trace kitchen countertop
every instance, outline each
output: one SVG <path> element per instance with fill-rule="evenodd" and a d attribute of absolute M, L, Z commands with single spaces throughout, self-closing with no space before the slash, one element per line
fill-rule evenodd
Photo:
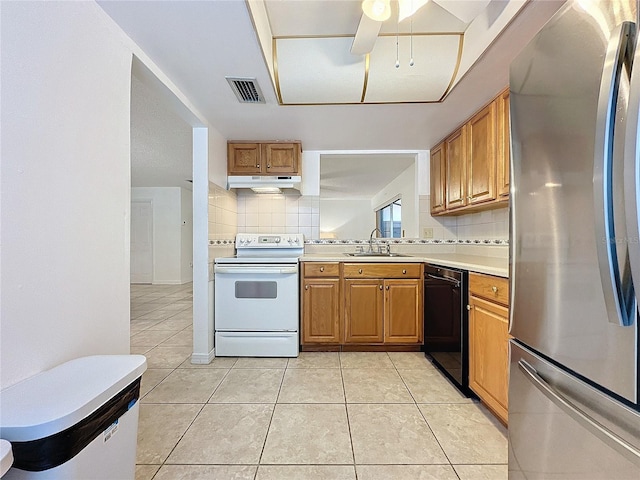
<path fill-rule="evenodd" d="M 354 257 L 346 255 L 343 253 L 334 253 L 332 254 L 306 254 L 299 258 L 301 262 L 346 262 L 351 263 L 358 262 L 407 263 L 425 262 L 443 266 L 457 268 L 465 270 L 508 278 L 509 274 L 509 263 L 508 258 L 492 257 L 454 253 L 422 254 L 407 254 L 407 256 L 386 257 L 372 256 L 362 256 Z"/>

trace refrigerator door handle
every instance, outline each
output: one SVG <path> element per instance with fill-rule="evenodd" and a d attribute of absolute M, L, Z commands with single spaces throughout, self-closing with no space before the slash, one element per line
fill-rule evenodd
<path fill-rule="evenodd" d="M 597 115 L 598 121 L 595 132 L 594 185 L 596 247 L 606 309 L 609 322 L 621 326 L 632 325 L 636 315 L 636 307 L 631 278 L 619 269 L 619 256 L 614 218 L 613 178 L 615 170 L 613 163 L 616 111 L 620 85 L 625 63 L 629 61 L 629 51 L 635 39 L 635 25 L 631 22 L 623 22 L 612 33 L 605 59 L 598 100 Z"/>
<path fill-rule="evenodd" d="M 518 366 L 528 380 L 543 394 L 552 402 L 587 430 L 598 438 L 604 443 L 634 463 L 640 466 L 640 451 L 631 444 L 616 434 L 612 432 L 578 408 L 560 393 L 547 383 L 529 363 L 522 359 L 518 360 Z"/>
<path fill-rule="evenodd" d="M 629 254 L 629 262 L 634 283 L 640 286 L 640 226 L 638 216 L 640 209 L 640 135 L 639 129 L 640 105 L 640 45 L 636 44 L 633 63 L 634 67 L 631 74 L 628 113 L 625 136 L 624 155 L 624 179 L 625 209 L 627 228 L 627 242 Z"/>

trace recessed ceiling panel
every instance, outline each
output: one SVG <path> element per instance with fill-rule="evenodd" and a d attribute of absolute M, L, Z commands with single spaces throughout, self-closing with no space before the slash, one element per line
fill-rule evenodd
<path fill-rule="evenodd" d="M 276 84 L 282 103 L 287 104 L 359 103 L 361 101 L 365 72 L 365 57 L 350 55 L 350 49 L 354 37 L 342 37 L 338 38 L 305 38 L 275 39 L 274 63 L 277 65 Z"/>
<path fill-rule="evenodd" d="M 371 54 L 367 88 L 364 103 L 393 102 L 431 102 L 439 101 L 450 86 L 460 58 L 461 35 L 414 35 L 412 39 L 408 36 L 400 36 L 396 45 L 396 36 L 385 36 L 379 37 Z M 411 51 L 411 40 L 413 53 L 414 65 L 410 67 Z M 396 58 L 399 58 L 400 66 L 396 68 Z"/>

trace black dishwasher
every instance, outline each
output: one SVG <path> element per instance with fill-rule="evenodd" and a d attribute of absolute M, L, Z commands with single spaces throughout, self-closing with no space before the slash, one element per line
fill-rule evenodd
<path fill-rule="evenodd" d="M 468 335 L 467 290 L 468 272 L 452 268 L 429 264 L 425 264 L 424 277 L 424 348 L 426 355 L 432 358 L 434 364 L 457 386 L 461 392 L 468 396 L 473 395 L 468 386 Z"/>

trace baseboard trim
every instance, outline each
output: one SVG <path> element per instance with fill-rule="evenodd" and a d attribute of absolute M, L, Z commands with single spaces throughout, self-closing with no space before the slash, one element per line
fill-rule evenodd
<path fill-rule="evenodd" d="M 193 353 L 191 357 L 191 363 L 196 364 L 203 365 L 211 363 L 215 357 L 215 347 L 207 354 Z"/>

